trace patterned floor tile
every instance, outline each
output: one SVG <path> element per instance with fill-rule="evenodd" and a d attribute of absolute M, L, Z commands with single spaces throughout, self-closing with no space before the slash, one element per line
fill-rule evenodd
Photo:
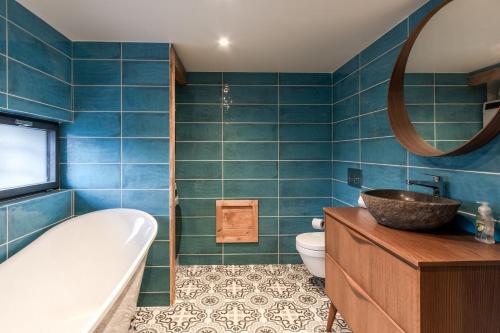
<path fill-rule="evenodd" d="M 187 332 L 200 333 L 278 333 L 325 332 L 325 324 L 328 313 L 329 301 L 324 292 L 324 280 L 311 276 L 304 265 L 209 265 L 205 266 L 179 266 L 177 271 L 176 292 L 176 303 L 169 307 L 139 308 L 134 319 L 131 332 L 138 333 L 182 333 Z M 348 333 L 352 332 L 338 313 L 332 330 L 337 333 Z"/>

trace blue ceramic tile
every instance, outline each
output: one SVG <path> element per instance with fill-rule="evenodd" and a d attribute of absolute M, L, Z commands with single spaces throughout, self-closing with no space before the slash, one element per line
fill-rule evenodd
<path fill-rule="evenodd" d="M 299 234 L 307 232 L 312 232 L 313 230 L 311 224 L 311 219 L 306 217 L 281 217 L 279 220 L 279 229 L 281 234 Z M 321 215 L 317 216 L 321 218 Z"/>
<path fill-rule="evenodd" d="M 216 244 L 214 236 L 210 236 L 206 237 L 202 236 L 182 236 L 177 239 L 180 254 L 200 254 L 204 255 L 209 254 L 217 254 L 222 252 L 222 244 Z"/>
<path fill-rule="evenodd" d="M 75 215 L 80 215 L 95 211 L 104 209 L 117 208 L 121 207 L 121 190 L 76 190 L 74 195 L 75 205 Z"/>
<path fill-rule="evenodd" d="M 280 143 L 280 159 L 287 160 L 331 160 L 331 143 L 314 143 Z"/>
<path fill-rule="evenodd" d="M 404 90 L 405 100 L 405 104 L 430 104 L 434 103 L 434 86 L 405 86 Z"/>
<path fill-rule="evenodd" d="M 354 96 L 343 100 L 333 105 L 333 121 L 337 121 L 353 117 L 358 115 L 359 113 L 360 104 L 359 99 L 359 94 Z"/>
<path fill-rule="evenodd" d="M 6 245 L 0 245 L 0 264 L 7 259 L 7 250 Z"/>
<path fill-rule="evenodd" d="M 224 143 L 224 159 L 227 160 L 278 160 L 278 143 L 250 143 L 246 142 L 244 143 Z"/>
<path fill-rule="evenodd" d="M 278 137 L 277 130 L 278 132 L 278 126 L 273 124 L 225 124 L 223 128 L 224 133 L 223 136 L 225 142 L 232 141 L 277 141 Z"/>
<path fill-rule="evenodd" d="M 333 197 L 349 205 L 353 206 L 357 206 L 357 202 L 359 197 L 360 190 L 357 188 L 349 186 L 346 182 L 333 181 L 332 193 Z"/>
<path fill-rule="evenodd" d="M 86 138 L 69 138 L 60 140 L 60 154 L 61 162 L 78 163 L 120 163 L 120 140 L 107 138 L 102 139 Z"/>
<path fill-rule="evenodd" d="M 225 106 L 223 114 L 224 122 L 278 122 L 278 105 L 230 105 L 229 107 Z M 220 113 L 220 106 L 219 111 Z"/>
<path fill-rule="evenodd" d="M 7 95 L 4 93 L 0 93 L 0 108 L 6 108 Z"/>
<path fill-rule="evenodd" d="M 188 198 L 222 198 L 222 180 L 176 180 L 177 190 L 180 197 L 185 199 Z"/>
<path fill-rule="evenodd" d="M 169 109 L 169 87 L 125 87 L 122 89 L 123 95 L 123 111 L 162 111 L 167 112 Z"/>
<path fill-rule="evenodd" d="M 432 122 L 434 119 L 434 107 L 433 103 L 428 105 L 406 105 L 406 112 L 407 112 L 411 122 Z"/>
<path fill-rule="evenodd" d="M 120 59 L 121 55 L 121 44 L 114 42 L 73 42 L 73 58 L 78 59 Z"/>
<path fill-rule="evenodd" d="M 221 103 L 222 99 L 222 87 L 219 85 L 210 86 L 198 85 L 187 85 L 183 86 L 176 86 L 176 103 Z"/>
<path fill-rule="evenodd" d="M 169 137 L 169 113 L 153 113 L 141 112 L 139 113 L 123 113 L 122 118 L 123 123 L 122 128 L 122 137 Z"/>
<path fill-rule="evenodd" d="M 279 242 L 280 252 L 283 253 L 297 253 L 296 246 L 296 242 L 295 235 L 291 235 L 293 236 L 284 236 L 280 237 Z"/>
<path fill-rule="evenodd" d="M 124 190 L 122 194 L 123 198 L 123 207 L 126 208 L 138 209 L 146 212 L 153 215 L 168 215 L 169 207 L 169 190 Z"/>
<path fill-rule="evenodd" d="M 335 103 L 345 98 L 352 96 L 357 93 L 358 93 L 359 89 L 360 82 L 359 77 L 359 73 L 354 73 L 338 83 L 333 87 L 333 102 Z"/>
<path fill-rule="evenodd" d="M 147 256 L 146 266 L 168 266 L 170 257 L 169 248 L 169 242 L 161 241 L 154 241 L 151 246 Z"/>
<path fill-rule="evenodd" d="M 116 189 L 120 188 L 120 164 L 65 164 L 61 169 L 61 185 L 63 188 L 82 189 Z"/>
<path fill-rule="evenodd" d="M 215 123 L 180 123 L 176 125 L 176 141 L 180 142 L 183 141 L 220 141 L 222 137 L 222 125 Z"/>
<path fill-rule="evenodd" d="M 278 218 L 276 217 L 260 217 L 259 220 L 259 235 L 277 235 L 278 233 L 278 226 L 279 228 L 278 222 Z"/>
<path fill-rule="evenodd" d="M 123 85 L 140 85 L 163 86 L 169 86 L 169 62 L 165 61 L 123 61 Z"/>
<path fill-rule="evenodd" d="M 430 123 L 414 123 L 413 125 L 418 134 L 425 140 L 435 140 L 434 131 L 434 124 Z"/>
<path fill-rule="evenodd" d="M 222 83 L 222 73 L 220 72 L 188 72 L 187 75 L 187 82 L 190 84 L 208 84 L 221 85 Z"/>
<path fill-rule="evenodd" d="M 5 56 L 0 55 L 0 91 L 5 92 L 6 92 L 6 84 L 7 80 L 6 69 L 6 60 Z"/>
<path fill-rule="evenodd" d="M 407 85 L 433 85 L 434 83 L 434 73 L 405 73 L 404 84 Z"/>
<path fill-rule="evenodd" d="M 240 104 L 278 104 L 278 87 L 274 86 L 233 86 L 229 85 L 231 86 L 224 87 L 224 92 L 223 96 L 225 100 L 229 101 L 229 103 Z"/>
<path fill-rule="evenodd" d="M 280 180 L 279 187 L 279 194 L 281 198 L 288 197 L 331 197 L 331 185 L 329 182 L 325 182 L 323 179 L 315 180 L 308 179 L 306 180 Z"/>
<path fill-rule="evenodd" d="M 278 73 L 267 73 L 233 72 L 224 72 L 223 75 L 223 83 L 231 85 L 278 85 Z"/>
<path fill-rule="evenodd" d="M 392 73 L 394 65 L 399 55 L 401 47 L 397 47 L 381 57 L 362 68 L 360 73 L 361 81 L 361 89 L 366 89 L 376 84 L 389 79 Z"/>
<path fill-rule="evenodd" d="M 279 73 L 279 84 L 282 85 L 332 85 L 332 73 Z"/>
<path fill-rule="evenodd" d="M 303 262 L 299 254 L 280 254 L 279 259 L 279 264 L 302 264 Z"/>
<path fill-rule="evenodd" d="M 170 44 L 168 43 L 136 43 L 129 42 L 125 43 L 122 43 L 122 59 L 134 59 L 157 60 L 169 60 Z"/>
<path fill-rule="evenodd" d="M 332 143 L 332 152 L 334 160 L 343 161 L 359 161 L 359 142 L 357 139 L 356 141 L 352 141 L 336 142 Z"/>
<path fill-rule="evenodd" d="M 8 37 L 9 39 L 9 56 L 33 67 L 67 82 L 71 82 L 71 60 L 67 57 L 46 44 L 40 41 L 11 23 L 10 22 L 8 27 L 9 31 Z"/>
<path fill-rule="evenodd" d="M 147 293 L 139 293 L 138 301 L 137 303 L 139 307 L 147 307 L 162 306 L 166 306 L 170 305 L 170 293 L 158 292 L 149 292 Z"/>
<path fill-rule="evenodd" d="M 393 135 L 392 130 L 389 124 L 388 116 L 387 115 L 387 111 L 374 112 L 376 113 L 369 114 L 360 118 L 360 133 L 362 138 L 370 138 L 375 137 L 388 136 Z"/>
<path fill-rule="evenodd" d="M 318 87 L 296 86 L 280 86 L 279 96 L 281 104 L 331 104 L 332 98 L 331 87 Z"/>
<path fill-rule="evenodd" d="M 330 199 L 314 198 L 283 198 L 279 200 L 280 208 L 280 215 L 285 216 L 321 216 L 324 207 L 330 207 Z"/>
<path fill-rule="evenodd" d="M 236 265 L 271 264 L 278 264 L 278 254 L 261 254 L 257 255 L 249 254 L 226 254 L 222 257 L 224 257 L 224 265 Z"/>
<path fill-rule="evenodd" d="M 39 237 L 46 231 L 49 229 L 44 229 L 42 230 L 36 231 L 23 237 L 13 241 L 9 243 L 8 254 L 9 257 L 11 257 L 35 240 Z"/>
<path fill-rule="evenodd" d="M 383 83 L 367 90 L 361 93 L 360 98 L 360 113 L 362 114 L 374 111 L 383 109 L 387 107 L 388 85 L 387 83 Z"/>
<path fill-rule="evenodd" d="M 122 163 L 169 163 L 169 139 L 122 139 Z"/>
<path fill-rule="evenodd" d="M 436 110 L 436 121 L 440 122 L 449 121 L 478 122 L 482 122 L 482 104 L 458 104 L 448 105 L 436 104 L 435 108 Z"/>
<path fill-rule="evenodd" d="M 178 208 L 181 216 L 186 217 L 211 216 L 215 216 L 215 199 L 184 199 L 180 198 Z"/>
<path fill-rule="evenodd" d="M 188 219 L 178 219 L 176 223 L 182 223 L 182 235 L 189 236 L 202 236 L 202 235 L 206 236 L 208 235 L 215 236 L 216 225 L 215 224 L 215 217 L 192 217 Z"/>
<path fill-rule="evenodd" d="M 178 256 L 180 265 L 221 265 L 222 263 L 222 255 L 183 255 L 182 254 Z"/>
<path fill-rule="evenodd" d="M 406 167 L 378 166 L 380 165 L 362 165 L 363 179 L 363 186 L 376 189 L 378 188 L 401 189 L 406 189 L 407 170 Z"/>
<path fill-rule="evenodd" d="M 73 60 L 73 82 L 77 85 L 120 85 L 121 81 L 121 66 L 120 61 L 116 60 Z"/>
<path fill-rule="evenodd" d="M 159 267 L 146 267 L 144 271 L 141 286 L 141 292 L 163 292 L 168 291 L 169 287 L 169 268 Z"/>
<path fill-rule="evenodd" d="M 469 140 L 482 129 L 482 122 L 478 123 L 440 123 L 436 124 L 436 140 Z"/>
<path fill-rule="evenodd" d="M 74 115 L 74 122 L 61 125 L 61 136 L 74 137 L 120 137 L 120 113 L 110 112 L 105 112 L 101 113 L 97 112 L 88 113 L 84 112 L 76 112 Z"/>
<path fill-rule="evenodd" d="M 27 30 L 34 35 L 69 56 L 71 56 L 71 41 L 53 28 L 14 0 L 7 0 L 9 20 Z"/>
<path fill-rule="evenodd" d="M 169 185 L 169 165 L 165 164 L 159 165 L 154 165 L 140 164 L 136 165 L 132 164 L 126 164 L 122 166 L 122 188 L 127 189 L 168 189 Z"/>
<path fill-rule="evenodd" d="M 278 253 L 278 237 L 270 236 L 260 236 L 257 243 L 234 244 L 228 243 L 230 244 L 224 244 L 224 255 L 234 253 L 243 254 L 243 253 L 247 254 L 252 253 Z"/>
<path fill-rule="evenodd" d="M 221 162 L 217 161 L 216 162 L 210 161 L 182 161 L 176 160 L 176 179 L 220 179 L 222 176 L 222 169 Z"/>
<path fill-rule="evenodd" d="M 176 122 L 220 122 L 222 119 L 222 110 L 220 105 L 214 104 L 199 104 L 176 104 Z M 227 113 L 229 118 L 233 117 L 237 118 L 236 114 L 238 113 L 235 108 L 235 106 L 231 106 L 230 112 Z M 247 114 L 242 112 L 244 117 Z M 245 105 L 240 107 L 246 107 Z"/>
<path fill-rule="evenodd" d="M 395 138 L 382 138 L 378 139 L 361 140 L 361 162 L 389 164 L 402 165 L 406 165 L 407 152 L 399 143 Z"/>
<path fill-rule="evenodd" d="M 465 86 L 436 86 L 436 103 L 482 103 L 486 101 L 486 91 L 484 86 L 477 86 L 473 87 Z"/>
<path fill-rule="evenodd" d="M 361 66 L 366 64 L 395 46 L 405 41 L 408 35 L 408 22 L 406 19 L 400 23 L 388 32 L 373 43 L 363 51 L 361 52 L 360 56 Z"/>
<path fill-rule="evenodd" d="M 14 61 L 9 61 L 8 67 L 9 73 L 9 93 L 15 95 L 69 110 L 71 109 L 71 86 L 47 75 L 41 73 Z"/>
<path fill-rule="evenodd" d="M 332 137 L 332 126 L 329 124 L 283 124 L 279 126 L 280 130 L 279 132 L 280 136 L 280 141 L 331 141 Z"/>
<path fill-rule="evenodd" d="M 278 199 L 276 198 L 254 198 L 258 200 L 259 200 L 259 218 L 263 216 L 277 216 L 278 214 Z"/>
<path fill-rule="evenodd" d="M 279 165 L 280 175 L 280 179 L 305 178 L 331 178 L 331 162 L 327 161 L 291 161 L 287 162 L 282 160 Z"/>
<path fill-rule="evenodd" d="M 41 118 L 66 122 L 71 121 L 73 116 L 71 111 L 38 103 L 38 102 L 26 100 L 12 96 L 9 96 L 9 112 L 24 115 L 32 116 L 34 115 Z"/>
<path fill-rule="evenodd" d="M 225 180 L 223 184 L 224 188 L 224 197 L 241 198 L 269 197 L 278 197 L 278 180 Z"/>
<path fill-rule="evenodd" d="M 7 239 L 7 209 L 5 208 L 0 208 L 0 245 L 6 243 Z"/>
<path fill-rule="evenodd" d="M 14 204 L 8 207 L 8 239 L 12 240 L 60 221 L 71 216 L 71 191 L 62 192 L 43 196 L 30 200 Z"/>
<path fill-rule="evenodd" d="M 157 235 L 155 239 L 158 240 L 169 240 L 169 226 L 170 222 L 169 220 L 169 216 L 154 216 L 154 217 L 158 224 L 158 231 Z"/>
<path fill-rule="evenodd" d="M 6 1 L 1 1 L 0 4 L 0 15 L 4 17 L 6 16 Z"/>
<path fill-rule="evenodd" d="M 349 140 L 354 139 L 359 137 L 359 124 L 360 120 L 359 116 L 354 118 L 349 119 L 339 122 L 333 124 L 333 141 Z"/>
<path fill-rule="evenodd" d="M 415 28 L 421 21 L 426 15 L 438 5 L 442 3 L 442 0 L 430 0 L 427 2 L 421 7 L 413 13 L 410 15 L 409 20 L 410 32 L 414 30 Z"/>
<path fill-rule="evenodd" d="M 335 71 L 332 75 L 333 84 L 337 84 L 340 80 L 342 80 L 355 71 L 358 70 L 359 66 L 359 55 L 356 55 L 351 59 Z"/>
<path fill-rule="evenodd" d="M 242 162 L 234 161 L 225 161 L 223 165 L 224 175 L 224 179 L 257 179 L 261 178 L 268 179 L 276 179 L 278 175 L 278 163 L 274 161 L 246 161 Z"/>
<path fill-rule="evenodd" d="M 342 181 L 347 182 L 348 168 L 354 168 L 359 169 L 360 167 L 359 163 L 334 162 L 333 164 L 332 171 L 332 177 L 333 179 Z"/>
<path fill-rule="evenodd" d="M 280 105 L 279 110 L 279 115 L 280 123 L 327 123 L 331 122 L 331 105 Z"/>
<path fill-rule="evenodd" d="M 176 160 L 220 160 L 222 151 L 222 144 L 217 142 L 207 142 L 205 143 L 201 142 L 187 143 L 178 142 L 176 145 Z"/>
<path fill-rule="evenodd" d="M 103 87 L 81 86 L 76 86 L 73 88 L 74 94 L 74 111 L 120 111 L 121 105 L 121 87 Z"/>
<path fill-rule="evenodd" d="M 438 85 L 455 85 L 468 86 L 468 80 L 469 74 L 467 73 L 436 73 L 435 76 L 435 84 Z"/>

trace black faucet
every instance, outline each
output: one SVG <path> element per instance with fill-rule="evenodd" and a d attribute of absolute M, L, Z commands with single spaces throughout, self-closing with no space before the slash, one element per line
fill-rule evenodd
<path fill-rule="evenodd" d="M 426 181 L 412 180 L 408 179 L 407 182 L 408 185 L 416 185 L 431 188 L 433 189 L 433 196 L 438 197 L 442 196 L 444 193 L 444 182 L 441 176 L 430 175 L 428 176 L 432 176 L 432 181 Z"/>

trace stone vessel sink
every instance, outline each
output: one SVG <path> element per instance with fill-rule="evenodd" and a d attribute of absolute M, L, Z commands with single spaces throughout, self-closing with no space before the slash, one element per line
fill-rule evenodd
<path fill-rule="evenodd" d="M 439 227 L 453 220 L 461 203 L 455 200 L 408 191 L 384 189 L 364 191 L 361 195 L 369 211 L 379 223 L 392 228 L 407 230 L 426 230 Z"/>

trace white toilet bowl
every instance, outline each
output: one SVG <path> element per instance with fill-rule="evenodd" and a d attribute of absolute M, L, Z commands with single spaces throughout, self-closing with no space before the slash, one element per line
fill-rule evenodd
<path fill-rule="evenodd" d="M 325 232 L 313 232 L 311 233 L 305 233 L 301 234 L 296 237 L 296 248 L 300 255 L 304 263 L 311 274 L 318 277 L 325 278 Z"/>

